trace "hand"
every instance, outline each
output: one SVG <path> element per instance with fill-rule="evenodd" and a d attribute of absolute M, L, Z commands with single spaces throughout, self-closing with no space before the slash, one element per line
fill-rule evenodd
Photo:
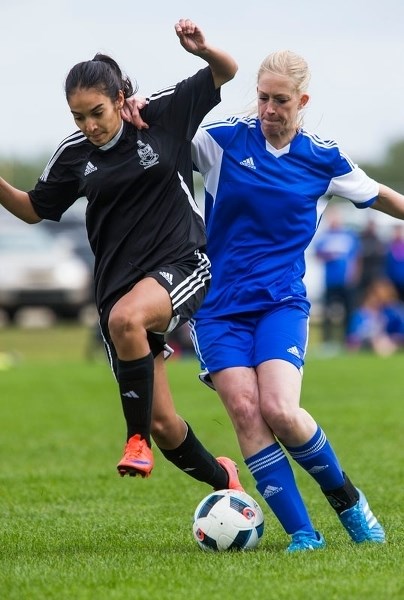
<path fill-rule="evenodd" d="M 206 49 L 205 37 L 197 25 L 189 19 L 180 19 L 179 21 L 175 26 L 175 30 L 181 44 L 185 50 L 195 55 L 200 56 Z"/>
<path fill-rule="evenodd" d="M 138 130 L 145 129 L 149 128 L 148 124 L 144 122 L 140 115 L 139 111 L 145 106 L 146 102 L 146 98 L 133 96 L 127 99 L 126 99 L 123 107 L 121 111 L 122 118 L 126 121 L 133 124 Z"/>

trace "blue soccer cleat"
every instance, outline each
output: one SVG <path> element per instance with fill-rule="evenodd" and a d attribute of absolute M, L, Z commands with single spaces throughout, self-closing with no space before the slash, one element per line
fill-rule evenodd
<path fill-rule="evenodd" d="M 289 553 L 300 551 L 313 550 L 320 549 L 325 547 L 326 543 L 322 535 L 318 531 L 310 532 L 302 530 L 299 530 L 292 535 L 292 540 L 287 549 Z"/>
<path fill-rule="evenodd" d="M 341 522 L 354 542 L 359 543 L 366 542 L 381 543 L 385 543 L 385 534 L 384 530 L 372 512 L 364 495 L 359 489 L 359 500 L 354 506 L 342 512 L 339 516 Z"/>

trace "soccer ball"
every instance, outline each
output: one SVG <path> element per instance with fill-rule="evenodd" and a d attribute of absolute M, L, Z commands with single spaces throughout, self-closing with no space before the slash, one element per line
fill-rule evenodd
<path fill-rule="evenodd" d="M 193 522 L 193 536 L 201 549 L 209 551 L 244 550 L 256 548 L 263 534 L 264 528 L 264 515 L 258 503 L 245 492 L 227 489 L 212 492 L 200 502 L 195 510 Z"/>

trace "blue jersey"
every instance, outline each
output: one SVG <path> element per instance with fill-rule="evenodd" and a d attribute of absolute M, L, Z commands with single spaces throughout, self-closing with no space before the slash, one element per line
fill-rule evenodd
<path fill-rule="evenodd" d="M 275 303 L 294 299 L 307 301 L 303 279 L 305 272 L 304 254 L 317 228 L 327 200 L 336 195 L 349 199 L 359 208 L 370 206 L 378 196 L 378 184 L 370 178 L 342 152 L 334 141 L 326 141 L 301 129 L 290 144 L 280 150 L 274 148 L 264 139 L 258 118 L 240 118 L 232 117 L 224 121 L 210 123 L 199 129 L 192 143 L 194 165 L 203 177 L 205 188 L 205 215 L 208 237 L 207 251 L 212 263 L 212 284 L 204 303 L 196 316 L 206 318 L 254 311 L 264 311 Z"/>

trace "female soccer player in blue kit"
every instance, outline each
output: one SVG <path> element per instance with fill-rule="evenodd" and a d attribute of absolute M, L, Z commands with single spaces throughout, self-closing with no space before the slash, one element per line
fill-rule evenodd
<path fill-rule="evenodd" d="M 125 99 L 133 94 L 133 86 L 112 58 L 98 54 L 92 60 L 79 63 L 70 70 L 65 83 L 66 98 L 78 130 L 60 143 L 33 190 L 27 192 L 16 189 L 0 178 L 0 203 L 14 215 L 29 223 L 36 223 L 43 219 L 59 220 L 68 207 L 83 195 L 88 199 L 86 222 L 89 241 L 95 256 L 95 295 L 105 344 L 118 385 L 127 431 L 124 455 L 117 465 L 120 475 L 148 477 L 153 469 L 154 457 L 151 448 L 151 435 L 166 458 L 193 477 L 220 489 L 229 487 L 242 490 L 234 463 L 226 457 L 215 458 L 203 447 L 189 426 L 176 412 L 170 392 L 164 365 L 165 333 L 191 317 L 204 298 L 210 281 L 210 263 L 205 253 L 206 237 L 203 219 L 192 196 L 193 188 L 191 150 L 191 140 L 202 119 L 220 100 L 220 86 L 234 77 L 238 67 L 231 56 L 207 43 L 201 29 L 189 19 L 181 19 L 174 28 L 183 48 L 206 61 L 207 66 L 188 78 L 150 98 L 143 112 L 151 127 L 140 132 L 122 120 L 121 112 Z"/>
<path fill-rule="evenodd" d="M 370 178 L 342 152 L 334 141 L 321 139 L 302 128 L 301 111 L 308 103 L 309 69 L 304 59 L 289 51 L 280 51 L 267 56 L 260 66 L 257 79 L 258 116 L 236 117 L 210 123 L 199 129 L 193 141 L 193 161 L 204 179 L 208 241 L 207 252 L 212 264 L 212 283 L 204 303 L 195 316 L 193 336 L 197 354 L 206 369 L 200 378 L 214 386 L 229 413 L 247 466 L 255 479 L 258 490 L 291 538 L 287 551 L 312 550 L 325 546 L 324 537 L 314 528 L 296 484 L 287 453 L 314 478 L 354 542 L 385 542 L 385 532 L 370 509 L 364 494 L 353 485 L 343 470 L 324 432 L 311 415 L 299 405 L 307 342 L 310 306 L 303 281 L 305 270 L 304 253 L 318 226 L 322 203 L 335 195 L 348 199 L 358 208 L 371 207 L 400 219 L 404 219 L 404 196 Z"/>

